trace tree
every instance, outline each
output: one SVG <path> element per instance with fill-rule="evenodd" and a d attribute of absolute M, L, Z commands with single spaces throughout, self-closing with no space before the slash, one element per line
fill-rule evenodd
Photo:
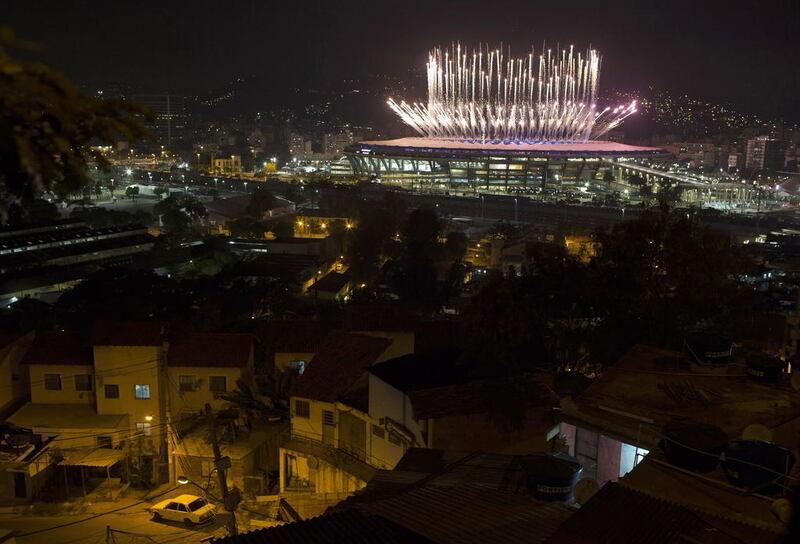
<path fill-rule="evenodd" d="M 244 211 L 250 216 L 257 219 L 262 219 L 267 211 L 268 211 L 275 206 L 277 199 L 271 192 L 258 186 L 254 191 L 250 202 Z"/>
<path fill-rule="evenodd" d="M 167 189 L 165 187 L 159 186 L 153 189 L 153 192 L 160 200 L 164 194 L 167 193 Z"/>
<path fill-rule="evenodd" d="M 238 238 L 248 238 L 263 239 L 268 231 L 269 229 L 264 223 L 255 219 L 248 217 L 242 217 L 228 222 L 227 226 L 232 236 Z"/>
<path fill-rule="evenodd" d="M 449 260 L 456 261 L 462 260 L 467 251 L 468 243 L 467 235 L 462 232 L 453 231 L 448 233 L 446 239 L 444 249 Z"/>
<path fill-rule="evenodd" d="M 13 58 L 8 49 L 33 49 L 30 45 L 19 42 L 8 28 L 1 28 L 0 33 L 0 183 L 10 197 L 30 200 L 45 191 L 50 190 L 61 196 L 77 191 L 89 181 L 89 164 L 95 164 L 102 168 L 108 168 L 108 160 L 93 148 L 98 145 L 113 145 L 119 137 L 134 142 L 147 133 L 137 117 L 147 112 L 129 102 L 99 99 L 82 93 L 62 75 L 36 61 Z M 7 202 L 8 198 L 4 197 L 0 203 Z"/>
<path fill-rule="evenodd" d="M 40 199 L 35 199 L 27 201 L 23 204 L 13 203 L 9 206 L 7 214 L 7 220 L 9 224 L 32 224 L 53 221 L 59 219 L 59 213 L 56 205 L 46 200 Z"/>
<path fill-rule="evenodd" d="M 135 201 L 135 197 L 139 194 L 140 190 L 139 186 L 128 186 L 126 189 L 125 193 L 127 197 Z"/>
<path fill-rule="evenodd" d="M 293 224 L 291 220 L 284 219 L 280 219 L 272 224 L 270 228 L 273 234 L 277 238 L 292 238 L 294 235 L 294 228 Z"/>

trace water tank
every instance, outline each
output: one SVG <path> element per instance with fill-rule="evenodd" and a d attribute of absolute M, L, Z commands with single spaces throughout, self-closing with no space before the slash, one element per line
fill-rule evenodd
<path fill-rule="evenodd" d="M 690 358 L 695 362 L 705 365 L 727 365 L 730 360 L 732 352 L 732 342 L 729 338 L 710 332 L 697 331 L 687 334 L 684 343 L 684 348 Z"/>
<path fill-rule="evenodd" d="M 562 453 L 550 454 L 543 453 L 527 456 L 522 462 L 526 475 L 528 492 L 539 499 L 550 501 L 568 501 L 572 498 L 574 487 L 582 472 L 583 466 L 574 458 Z"/>
<path fill-rule="evenodd" d="M 764 494 L 775 494 L 781 491 L 781 487 L 772 483 L 787 485 L 786 479 L 780 474 L 789 474 L 796 460 L 794 455 L 790 450 L 769 442 L 754 440 L 742 440 L 733 443 L 725 450 L 722 463 L 723 469 L 729 482 L 736 486 L 755 489 Z"/>
<path fill-rule="evenodd" d="M 688 470 L 699 472 L 709 472 L 714 470 L 718 463 L 720 455 L 728 444 L 728 438 L 725 432 L 717 426 L 689 420 L 672 420 L 666 423 L 662 431 L 663 437 L 659 444 L 669 463 Z"/>

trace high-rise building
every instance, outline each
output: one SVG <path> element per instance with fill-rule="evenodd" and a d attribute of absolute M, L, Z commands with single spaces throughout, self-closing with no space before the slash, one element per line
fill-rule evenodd
<path fill-rule="evenodd" d="M 288 139 L 288 144 L 290 156 L 293 159 L 297 159 L 301 160 L 309 157 L 313 153 L 311 140 L 306 139 L 303 134 L 296 132 L 291 132 Z"/>
<path fill-rule="evenodd" d="M 186 113 L 184 97 L 168 94 L 152 94 L 148 95 L 135 95 L 132 100 L 150 110 L 152 118 L 147 124 L 151 134 L 150 141 L 157 146 L 164 146 L 169 148 L 183 140 L 186 123 Z"/>
<path fill-rule="evenodd" d="M 343 156 L 343 152 L 346 147 L 354 142 L 355 138 L 351 130 L 347 130 L 335 133 L 327 133 L 323 135 L 323 153 L 329 157 L 336 158 Z"/>
<path fill-rule="evenodd" d="M 767 136 L 762 136 L 748 140 L 746 150 L 746 169 L 753 171 L 759 171 L 771 173 L 782 169 L 784 164 L 784 153 L 781 141 Z"/>

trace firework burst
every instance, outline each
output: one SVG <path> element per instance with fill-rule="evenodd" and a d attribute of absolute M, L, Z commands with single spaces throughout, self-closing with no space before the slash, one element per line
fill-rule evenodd
<path fill-rule="evenodd" d="M 437 48 L 430 51 L 427 66 L 427 103 L 398 103 L 389 98 L 388 104 L 403 121 L 425 137 L 485 143 L 583 142 L 598 138 L 620 124 L 625 118 L 636 112 L 636 103 L 598 109 L 595 103 L 601 63 L 601 55 L 593 48 L 577 54 L 572 46 L 567 49 L 546 49 L 537 56 L 533 49 L 525 58 L 513 58 L 499 49 L 480 48 L 469 52 L 458 43 L 447 49 Z"/>

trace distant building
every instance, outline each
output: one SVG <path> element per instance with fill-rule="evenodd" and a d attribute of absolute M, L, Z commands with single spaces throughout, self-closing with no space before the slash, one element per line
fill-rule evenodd
<path fill-rule="evenodd" d="M 167 94 L 150 94 L 146 95 L 134 95 L 132 100 L 150 110 L 154 118 L 148 122 L 148 128 L 151 133 L 151 140 L 155 145 L 169 148 L 183 140 L 186 126 L 186 113 L 184 97 Z"/>
<path fill-rule="evenodd" d="M 291 159 L 296 159 L 301 160 L 311 156 L 313 152 L 311 140 L 305 138 L 303 134 L 296 132 L 291 132 L 289 136 L 288 146 Z"/>
<path fill-rule="evenodd" d="M 237 155 L 232 155 L 228 158 L 214 158 L 212 165 L 212 172 L 227 175 L 238 175 L 242 173 L 242 165 L 241 156 Z"/>
<path fill-rule="evenodd" d="M 772 173 L 781 170 L 784 164 L 784 153 L 782 143 L 780 140 L 773 139 L 767 136 L 761 136 L 756 138 L 748 140 L 746 151 L 746 168 L 750 171 Z"/>
<path fill-rule="evenodd" d="M 346 130 L 341 132 L 324 134 L 323 139 L 323 153 L 332 158 L 338 158 L 342 156 L 345 148 L 357 140 L 351 130 Z"/>

